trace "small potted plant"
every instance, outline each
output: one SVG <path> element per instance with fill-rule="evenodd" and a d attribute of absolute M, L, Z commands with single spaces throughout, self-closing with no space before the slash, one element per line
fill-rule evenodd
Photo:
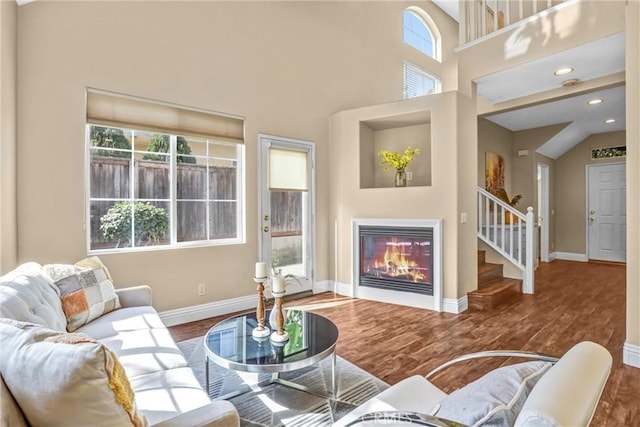
<path fill-rule="evenodd" d="M 522 194 L 518 194 L 511 198 L 508 195 L 508 194 L 504 188 L 499 188 L 496 192 L 496 196 L 510 206 L 515 207 L 519 202 L 522 198 Z M 513 217 L 510 212 L 505 212 L 504 219 L 504 224 L 511 224 Z"/>
<path fill-rule="evenodd" d="M 385 171 L 394 168 L 396 172 L 395 179 L 395 186 L 400 187 L 406 186 L 406 168 L 414 159 L 414 157 L 420 153 L 420 149 L 413 149 L 409 146 L 405 150 L 403 154 L 394 151 L 382 150 L 377 153 L 382 157 L 381 164 L 384 168 Z"/>

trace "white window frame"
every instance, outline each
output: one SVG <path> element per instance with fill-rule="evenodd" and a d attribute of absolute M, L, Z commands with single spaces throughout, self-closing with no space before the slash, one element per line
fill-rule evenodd
<path fill-rule="evenodd" d="M 403 10 L 403 23 L 402 27 L 403 33 L 403 41 L 406 45 L 410 46 L 425 55 L 440 62 L 442 61 L 441 54 L 441 35 L 431 16 L 419 7 L 412 6 Z M 433 49 L 433 55 L 430 54 L 404 40 L 404 33 L 407 28 L 405 25 L 404 14 L 406 11 L 414 15 L 424 26 L 431 38 Z"/>
<path fill-rule="evenodd" d="M 429 94 L 425 94 L 413 96 L 408 96 L 407 83 L 407 78 L 408 70 L 420 76 L 434 81 L 433 94 L 441 93 L 442 89 L 441 83 L 440 79 L 436 76 L 428 72 L 422 68 L 410 62 L 405 60 L 403 63 L 403 99 L 409 99 L 421 96 L 431 95 Z"/>
<path fill-rule="evenodd" d="M 207 141 L 207 159 L 211 160 L 219 157 L 209 155 L 210 143 L 235 145 L 236 151 L 236 159 L 226 159 L 236 161 L 236 226 L 237 234 L 235 238 L 213 239 L 179 242 L 177 240 L 177 179 L 177 154 L 176 150 L 177 140 L 177 135 L 169 133 L 161 133 L 170 136 L 170 150 L 166 155 L 170 156 L 170 173 L 169 228 L 168 233 L 170 241 L 167 245 L 134 246 L 134 240 L 131 247 L 96 249 L 91 249 L 91 202 L 96 201 L 128 201 L 132 203 L 139 201 L 154 201 L 155 199 L 135 199 L 134 161 L 136 152 L 144 154 L 144 150 L 135 150 L 135 139 L 131 139 L 132 149 L 99 148 L 103 150 L 124 151 L 131 152 L 130 181 L 129 197 L 127 199 L 91 198 L 91 187 L 90 166 L 92 149 L 90 134 L 92 125 L 135 132 L 147 132 L 142 129 L 126 129 L 116 126 L 107 126 L 100 124 L 87 123 L 85 139 L 85 208 L 86 212 L 85 221 L 87 252 L 91 254 L 99 254 L 165 250 L 181 248 L 215 246 L 241 244 L 246 243 L 246 208 L 245 203 L 246 189 L 244 173 L 245 161 L 245 149 L 244 144 L 232 143 L 212 139 L 196 138 Z M 206 230 L 209 237 L 209 202 L 214 201 L 209 199 L 207 194 L 207 199 L 198 199 L 207 203 L 207 219 Z M 132 223 L 132 237 L 135 236 L 135 223 Z M 209 191 L 209 180 L 207 176 L 207 191 Z M 202 154 L 193 156 L 203 158 Z M 168 201 L 163 198 L 156 201 Z M 180 199 L 180 201 L 187 201 L 190 199 Z"/>

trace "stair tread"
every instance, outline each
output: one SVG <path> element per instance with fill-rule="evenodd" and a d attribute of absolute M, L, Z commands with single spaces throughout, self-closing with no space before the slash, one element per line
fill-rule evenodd
<path fill-rule="evenodd" d="M 487 263 L 483 263 L 478 266 L 478 274 L 479 274 L 503 267 L 503 264 Z"/>
<path fill-rule="evenodd" d="M 505 278 L 500 278 L 482 284 L 480 288 L 469 293 L 471 294 L 480 295 L 494 295 L 513 287 L 515 285 L 521 285 L 521 279 Z"/>

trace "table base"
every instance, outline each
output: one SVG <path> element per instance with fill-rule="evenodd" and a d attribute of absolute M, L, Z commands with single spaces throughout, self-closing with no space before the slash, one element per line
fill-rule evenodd
<path fill-rule="evenodd" d="M 233 392 L 228 393 L 212 400 L 228 400 L 247 393 L 258 392 L 264 387 L 275 383 L 293 389 L 308 393 L 323 398 L 328 399 L 335 398 L 337 394 L 336 367 L 336 354 L 334 351 L 331 355 L 331 392 L 325 393 L 313 390 L 306 386 L 296 383 L 292 381 L 283 379 L 279 377 L 279 372 L 272 373 L 272 377 L 270 379 L 264 380 L 252 386 L 247 385 Z M 209 374 L 209 358 L 205 356 L 205 361 L 206 389 L 208 394 L 210 385 Z"/>

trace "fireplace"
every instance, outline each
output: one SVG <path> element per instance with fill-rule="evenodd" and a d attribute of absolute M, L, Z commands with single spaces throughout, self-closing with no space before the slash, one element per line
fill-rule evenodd
<path fill-rule="evenodd" d="M 443 284 L 442 271 L 442 219 L 397 219 L 355 218 L 351 220 L 353 225 L 352 250 L 352 293 L 354 297 L 442 311 L 443 299 L 442 288 Z"/>
<path fill-rule="evenodd" d="M 359 285 L 429 295 L 433 296 L 433 229 L 424 227 L 363 226 L 359 228 L 360 261 L 359 276 Z"/>

